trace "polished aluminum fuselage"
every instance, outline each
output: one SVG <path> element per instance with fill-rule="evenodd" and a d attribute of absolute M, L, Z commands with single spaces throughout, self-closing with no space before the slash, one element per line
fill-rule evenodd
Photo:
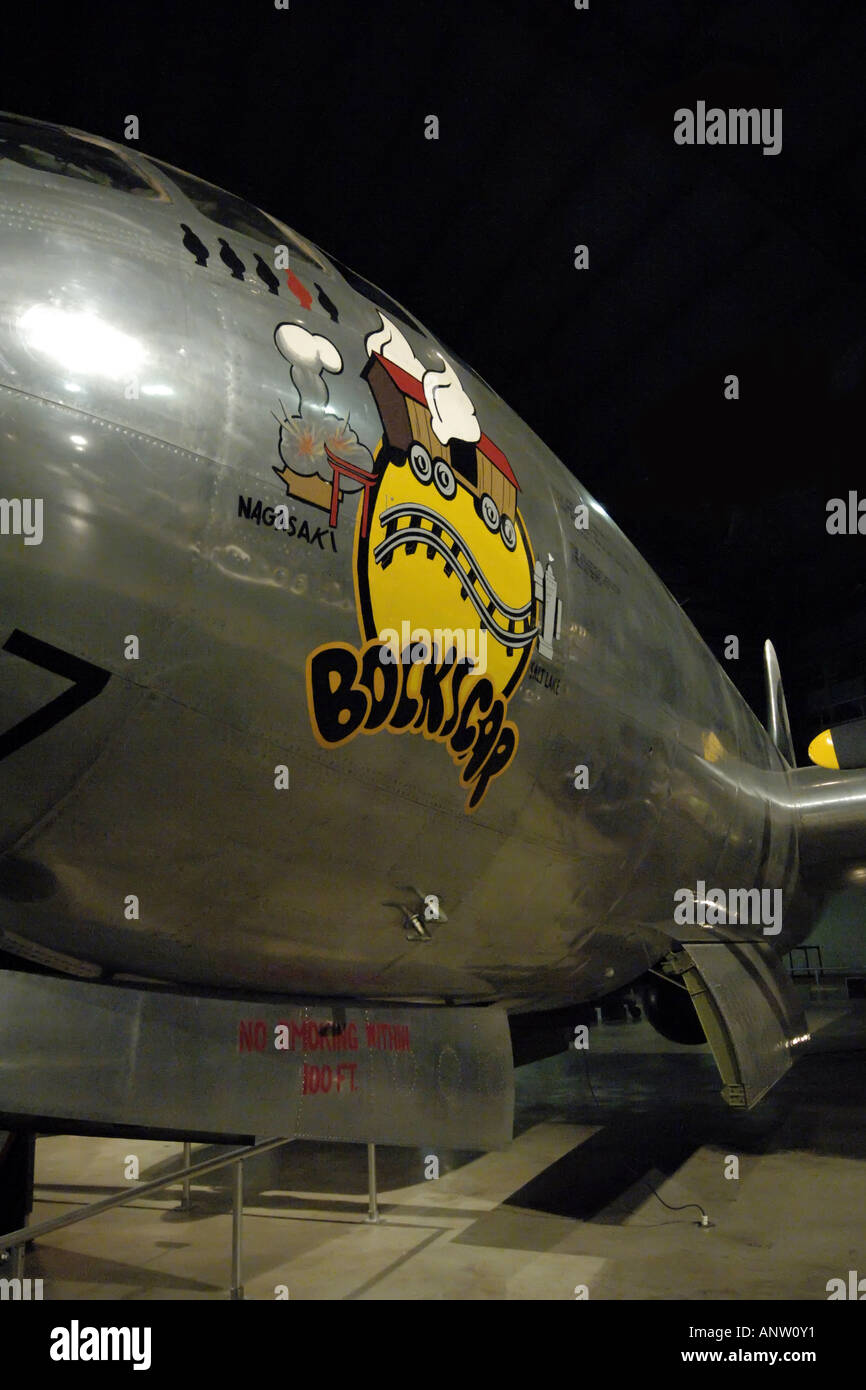
<path fill-rule="evenodd" d="M 0 928 L 112 970 L 217 987 L 333 997 L 529 1001 L 595 998 L 638 976 L 671 947 L 675 891 L 696 886 L 782 888 L 786 910 L 779 950 L 804 934 L 795 815 L 784 806 L 788 772 L 775 747 L 672 596 L 577 480 L 479 378 L 457 364 L 483 430 L 508 457 L 520 482 L 520 508 L 536 557 L 552 557 L 562 604 L 561 632 L 550 660 L 534 659 L 507 707 L 520 736 L 514 761 L 471 814 L 446 750 L 418 734 L 381 732 L 326 750 L 314 740 L 305 692 L 306 658 L 323 642 L 359 645 L 354 548 L 359 493 L 342 504 L 338 524 L 281 488 L 278 417 L 296 401 L 289 364 L 273 343 L 279 324 L 299 324 L 335 343 L 344 364 L 329 380 L 329 409 L 345 416 L 372 453 L 383 431 L 363 370 L 380 311 L 324 256 L 288 239 L 293 273 L 313 297 L 306 309 L 281 274 L 278 295 L 250 270 L 257 252 L 272 266 L 274 246 L 209 223 L 160 169 L 149 169 L 163 196 L 148 199 L 0 162 L 0 497 L 44 499 L 43 543 L 0 536 L 0 647 L 16 629 L 103 668 L 111 677 L 99 696 L 0 762 Z M 58 677 L 3 650 L 0 654 L 1 727 L 13 725 L 66 688 Z M 436 893 L 446 916 L 425 941 L 407 939 L 405 913 Z M 294 535 L 239 513 L 239 498 L 293 508 Z M 434 338 L 400 324 L 419 362 L 433 370 L 443 361 Z M 533 349 L 524 306 L 514 305 L 515 360 Z M 240 281 L 218 255 L 222 235 L 249 268 Z M 205 267 L 183 245 L 182 223 L 211 251 Z M 721 937 L 755 936 L 755 928 L 728 923 Z M 319 303 L 318 289 L 338 311 L 338 322 Z M 574 525 L 585 503 L 589 525 Z M 289 787 L 274 786 L 283 765 Z"/>

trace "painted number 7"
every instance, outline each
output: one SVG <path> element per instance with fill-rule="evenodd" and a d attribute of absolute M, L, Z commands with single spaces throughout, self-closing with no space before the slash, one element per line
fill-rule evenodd
<path fill-rule="evenodd" d="M 21 720 L 0 736 L 0 760 L 4 759 L 66 718 L 101 692 L 110 678 L 111 673 L 85 660 L 19 630 L 15 629 L 2 649 L 72 682 L 72 686 L 53 699 L 39 710 Z"/>

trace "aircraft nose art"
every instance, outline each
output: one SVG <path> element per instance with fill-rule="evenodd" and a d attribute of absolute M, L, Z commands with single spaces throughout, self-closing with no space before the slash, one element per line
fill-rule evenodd
<path fill-rule="evenodd" d="M 517 506 L 517 481 L 504 454 L 482 433 L 476 442 L 453 439 L 443 444 L 434 433 L 421 384 L 379 356 L 367 368 L 367 378 L 392 428 L 394 450 L 381 472 L 368 535 L 363 537 L 359 573 L 364 605 L 375 633 L 398 632 L 406 619 L 424 631 L 465 632 L 476 655 L 485 650 L 487 673 L 497 693 L 508 696 L 517 687 L 537 632 L 534 617 L 533 558 L 528 536 Z M 400 398 L 407 417 L 401 431 L 399 418 Z"/>
<path fill-rule="evenodd" d="M 357 477 L 365 492 L 357 514 L 354 554 L 357 613 L 363 647 L 359 651 L 341 642 L 325 643 L 310 654 L 307 664 L 307 699 L 314 735 L 324 748 L 337 748 L 361 732 L 414 732 L 444 745 L 459 769 L 467 814 L 478 809 L 492 781 L 506 771 L 516 755 L 519 733 L 507 703 L 522 682 L 535 646 L 547 656 L 560 633 L 561 610 L 549 557 L 548 572 L 535 557 L 520 505 L 520 484 L 508 456 L 482 429 L 474 405 L 448 360 L 440 353 L 441 366 L 425 369 L 404 337 L 380 311 L 381 327 L 367 335 L 361 375 L 375 402 L 383 433 L 365 474 Z M 335 472 L 344 467 L 337 450 L 328 447 L 327 456 Z"/>

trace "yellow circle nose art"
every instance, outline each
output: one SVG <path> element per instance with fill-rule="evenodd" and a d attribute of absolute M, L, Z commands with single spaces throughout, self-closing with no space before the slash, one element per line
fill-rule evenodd
<path fill-rule="evenodd" d="M 534 639 L 533 556 L 522 520 L 515 506 L 500 510 L 491 494 L 471 488 L 448 459 L 415 441 L 402 462 L 390 462 L 382 471 L 374 498 L 367 538 L 359 538 L 358 572 L 360 605 L 368 635 L 390 644 L 398 660 L 409 644 L 426 643 L 443 659 L 451 648 L 473 662 L 476 671 L 487 675 L 498 695 L 509 696 L 521 677 Z"/>
<path fill-rule="evenodd" d="M 517 506 L 520 485 L 504 452 L 482 431 L 471 402 L 449 364 L 426 371 L 393 325 L 382 316 L 382 327 L 367 337 L 368 358 L 361 372 L 374 397 L 384 432 L 368 467 L 356 470 L 325 446 L 332 467 L 359 480 L 364 488 L 355 526 L 354 570 L 361 648 L 340 641 L 323 644 L 308 656 L 306 675 L 308 707 L 315 737 L 325 747 L 340 747 L 360 733 L 409 732 L 444 743 L 459 770 L 467 814 L 478 809 L 490 785 L 508 769 L 518 749 L 518 728 L 508 716 L 508 702 L 525 673 L 543 621 L 547 654 L 559 634 L 561 605 L 551 567 L 536 567 L 528 534 Z"/>

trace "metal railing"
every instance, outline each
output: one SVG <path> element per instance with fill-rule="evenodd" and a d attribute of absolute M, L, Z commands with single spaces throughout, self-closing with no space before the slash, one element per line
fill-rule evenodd
<path fill-rule="evenodd" d="M 822 953 L 820 945 L 810 944 L 791 947 L 788 952 L 789 968 L 792 979 L 814 976 L 816 985 L 820 985 L 824 972 Z M 797 968 L 794 961 L 794 952 L 802 953 L 803 959 L 803 967 L 802 971 Z M 813 952 L 817 958 L 817 966 L 812 964 L 812 956 Z"/>
<path fill-rule="evenodd" d="M 147 1182 L 87 1205 L 75 1211 L 0 1235 L 0 1260 L 11 1259 L 11 1278 L 21 1278 L 23 1267 L 23 1248 L 26 1243 L 103 1213 L 142 1197 L 154 1194 L 181 1181 L 182 1185 L 181 1209 L 190 1210 L 190 1180 L 226 1167 L 234 1167 L 232 1213 L 231 1300 L 244 1299 L 242 1276 L 244 1183 L 243 1178 L 243 1163 L 249 1159 L 294 1141 L 290 1138 L 281 1137 L 269 1139 L 225 1155 L 193 1164 L 189 1162 L 191 1145 L 184 1142 L 184 1166 L 170 1175 Z M 374 1223 L 380 1222 L 376 1183 L 375 1145 L 368 1143 L 368 1214 L 365 1220 Z"/>

